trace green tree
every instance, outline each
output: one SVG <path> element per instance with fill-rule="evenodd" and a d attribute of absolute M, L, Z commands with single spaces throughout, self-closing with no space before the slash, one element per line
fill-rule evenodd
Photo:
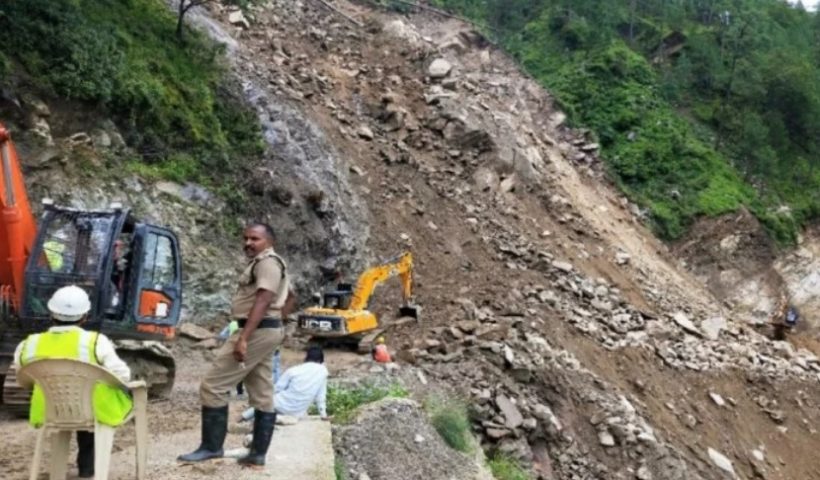
<path fill-rule="evenodd" d="M 592 128 L 601 140 L 606 161 L 615 180 L 634 199 L 649 207 L 661 234 L 677 236 L 696 215 L 722 213 L 743 204 L 755 212 L 779 240 L 794 239 L 794 226 L 820 216 L 820 144 L 820 15 L 780 0 L 617 0 L 605 3 L 595 0 L 436 0 L 436 4 L 490 23 L 494 35 L 540 81 L 550 89 L 573 123 Z M 790 217 L 774 213 L 784 202 L 792 207 Z M 675 202 L 668 199 L 671 189 L 681 194 Z"/>

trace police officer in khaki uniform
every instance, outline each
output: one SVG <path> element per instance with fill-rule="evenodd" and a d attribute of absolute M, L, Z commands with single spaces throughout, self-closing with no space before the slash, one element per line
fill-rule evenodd
<path fill-rule="evenodd" d="M 267 224 L 253 223 L 244 230 L 244 251 L 249 260 L 239 279 L 239 285 L 232 301 L 232 315 L 238 322 L 239 328 L 219 350 L 212 366 L 201 383 L 200 394 L 202 405 L 202 443 L 195 452 L 177 457 L 182 462 L 197 462 L 224 456 L 223 445 L 227 432 L 229 391 L 241 381 L 248 392 L 250 404 L 254 409 L 253 439 L 249 455 L 238 460 L 240 464 L 252 466 L 264 465 L 266 454 L 272 438 L 276 416 L 273 403 L 272 354 L 284 339 L 282 310 L 288 298 L 289 279 L 285 261 L 274 252 L 274 231 Z"/>

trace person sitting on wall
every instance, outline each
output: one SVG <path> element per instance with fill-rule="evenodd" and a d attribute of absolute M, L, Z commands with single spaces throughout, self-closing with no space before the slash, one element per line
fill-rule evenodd
<path fill-rule="evenodd" d="M 277 414 L 295 417 L 304 417 L 312 404 L 316 404 L 321 419 L 328 419 L 326 405 L 328 371 L 324 364 L 324 354 L 322 348 L 318 346 L 312 346 L 308 350 L 303 364 L 289 368 L 285 371 L 276 383 L 274 390 L 274 407 Z M 255 415 L 252 408 L 243 413 L 241 421 L 250 420 Z"/>

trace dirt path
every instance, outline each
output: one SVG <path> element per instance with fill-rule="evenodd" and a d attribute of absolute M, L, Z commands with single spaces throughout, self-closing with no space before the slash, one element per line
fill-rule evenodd
<path fill-rule="evenodd" d="M 237 466 L 235 458 L 226 458 L 199 465 L 183 465 L 175 461 L 176 456 L 188 452 L 197 439 L 196 433 L 189 430 L 176 433 L 158 435 L 152 439 L 152 454 L 149 459 L 147 480 L 182 480 L 207 478 L 216 480 L 241 478 L 248 480 L 262 479 L 283 480 L 332 480 L 334 476 L 334 455 L 332 445 L 330 424 L 315 418 L 310 418 L 293 425 L 277 427 L 264 469 L 250 469 Z M 112 461 L 111 479 L 127 479 L 133 476 L 133 458 L 135 453 L 132 446 L 117 453 Z M 226 450 L 240 446 L 244 434 L 235 429 L 226 442 Z"/>
<path fill-rule="evenodd" d="M 257 472 L 239 468 L 233 459 L 225 459 L 195 466 L 177 464 L 175 457 L 198 446 L 200 436 L 198 391 L 199 379 L 209 363 L 200 351 L 189 351 L 177 356 L 179 360 L 177 379 L 172 396 L 167 400 L 152 402 L 149 406 L 149 457 L 148 480 L 208 478 L 214 480 L 233 480 L 237 478 L 258 478 L 320 480 L 333 477 L 333 456 L 329 424 L 307 421 L 300 425 L 277 428 L 268 459 L 270 469 Z M 27 480 L 35 441 L 35 430 L 28 426 L 25 420 L 13 419 L 3 413 L 0 417 L 0 436 L 3 440 L 3 446 L 0 450 L 0 480 Z M 118 431 L 115 441 L 110 480 L 133 479 L 135 470 L 133 443 L 134 435 L 133 428 L 129 426 Z M 326 351 L 326 361 L 332 376 L 351 365 L 359 362 L 360 356 L 348 352 Z M 242 447 L 242 438 L 251 430 L 249 425 L 240 427 L 232 420 L 225 446 L 226 450 Z M 286 349 L 282 354 L 283 368 L 299 363 L 304 353 Z M 246 406 L 245 400 L 231 399 L 231 418 L 235 419 Z M 71 463 L 68 480 L 76 478 L 76 466 L 72 463 L 76 453 L 72 444 Z M 41 478 L 46 479 L 47 463 L 41 465 Z M 47 450 L 43 458 L 49 459 Z"/>

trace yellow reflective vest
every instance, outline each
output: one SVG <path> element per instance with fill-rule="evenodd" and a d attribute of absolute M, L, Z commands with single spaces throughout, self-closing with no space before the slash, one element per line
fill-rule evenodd
<path fill-rule="evenodd" d="M 44 242 L 43 250 L 47 259 L 50 270 L 54 272 L 57 272 L 62 270 L 64 263 L 63 257 L 65 250 L 65 246 L 63 243 L 52 240 Z"/>
<path fill-rule="evenodd" d="M 98 333 L 77 328 L 63 331 L 51 331 L 31 335 L 24 341 L 19 362 L 23 366 L 35 360 L 54 358 L 77 360 L 95 365 L 99 365 L 96 355 L 96 348 Z M 133 403 L 130 395 L 121 389 L 100 383 L 96 385 L 93 394 L 93 407 L 96 419 L 99 423 L 111 426 L 118 426 L 125 420 L 132 410 Z M 36 428 L 42 426 L 45 420 L 45 399 L 42 391 L 36 384 L 32 395 L 29 421 Z"/>
<path fill-rule="evenodd" d="M 237 320 L 234 320 L 229 323 L 228 329 L 229 336 L 234 334 L 239 329 L 238 322 Z"/>

